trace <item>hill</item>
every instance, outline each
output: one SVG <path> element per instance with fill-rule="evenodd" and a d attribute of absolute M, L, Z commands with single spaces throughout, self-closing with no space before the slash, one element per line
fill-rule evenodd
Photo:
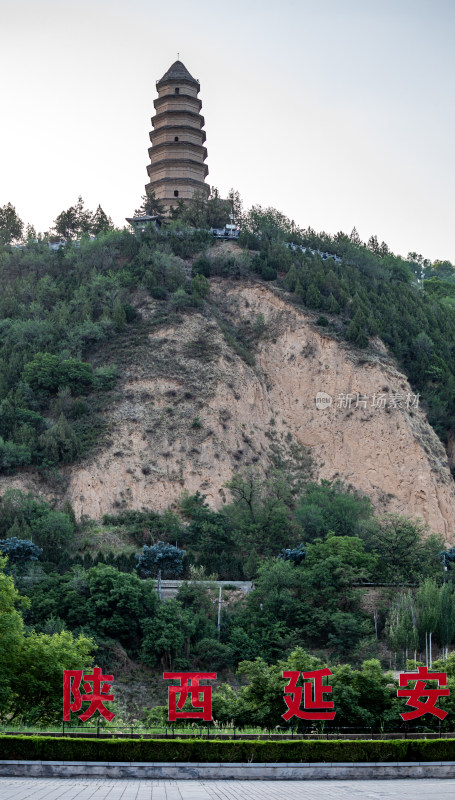
<path fill-rule="evenodd" d="M 139 236 L 112 229 L 52 248 L 42 239 L 0 249 L 0 549 L 10 560 L 0 565 L 5 620 L 12 633 L 11 648 L 2 648 L 6 690 L 0 699 L 0 717 L 24 719 L 23 685 L 29 687 L 34 664 L 52 663 L 54 675 L 47 688 L 38 675 L 33 678 L 34 698 L 26 718 L 31 722 L 58 719 L 61 668 L 89 661 L 96 645 L 98 663 L 115 674 L 126 718 L 162 719 L 162 710 L 145 711 L 137 706 L 164 701 L 161 669 L 218 669 L 231 686 L 222 688 L 214 699 L 220 719 L 276 724 L 279 708 L 270 716 L 254 693 L 255 681 L 279 683 L 281 668 L 347 661 L 363 669 L 339 665 L 339 693 L 370 675 L 374 687 L 391 688 L 379 665 L 404 665 L 412 650 L 430 665 L 436 647 L 445 656 L 455 636 L 455 607 L 451 551 L 440 553 L 453 543 L 455 495 L 449 461 L 454 441 L 455 322 L 453 266 L 447 262 L 429 263 L 415 253 L 403 260 L 373 238 L 363 245 L 355 234 L 331 236 L 300 229 L 273 209 L 253 209 L 243 217 L 240 242 L 215 243 L 211 232 L 178 220 Z M 360 699 L 355 714 L 342 719 L 394 728 L 392 694 L 367 717 Z M 154 581 L 160 568 L 165 576 L 185 578 L 177 597 L 161 602 Z M 218 631 L 214 577 L 227 581 Z M 251 579 L 255 590 L 244 596 L 229 581 Z M 236 692 L 236 670 L 251 684 Z M 31 599 L 19 612 L 17 591 Z M 53 703 L 45 701 L 54 682 Z"/>
<path fill-rule="evenodd" d="M 212 508 L 220 508 L 230 495 L 224 486 L 235 473 L 252 467 L 266 477 L 279 461 L 305 471 L 314 478 L 340 479 L 369 495 L 377 509 L 416 516 L 449 541 L 454 533 L 454 490 L 445 449 L 426 419 L 438 412 L 434 373 L 441 360 L 431 342 L 426 376 L 416 384 L 417 362 L 408 355 L 398 364 L 391 350 L 403 349 L 400 330 L 390 305 L 384 310 L 394 322 L 387 336 L 396 338 L 388 349 L 377 334 L 385 324 L 376 307 L 368 306 L 368 293 L 380 294 L 394 281 L 393 292 L 404 294 L 407 304 L 421 304 L 431 323 L 437 313 L 453 313 L 433 291 L 424 295 L 412 279 L 411 261 L 397 268 L 389 254 L 381 258 L 365 248 L 353 248 L 368 265 L 353 266 L 351 250 L 340 267 L 333 260 L 286 249 L 284 237 L 300 240 L 303 234 L 277 226 L 273 238 L 264 224 L 264 249 L 256 231 L 243 249 L 231 242 L 213 244 L 190 229 L 150 234 L 139 241 L 129 234 L 115 232 L 49 253 L 45 244 L 3 253 L 4 398 L 0 412 L 3 438 L 20 452 L 16 462 L 4 452 L 1 488 L 14 487 L 72 504 L 77 517 L 95 518 L 124 509 L 167 509 L 185 491 L 204 494 Z M 302 306 L 302 297 L 318 284 L 319 309 Z M 318 391 L 332 396 L 332 406 L 318 411 L 315 402 Z M 415 401 L 418 388 L 427 393 L 426 403 Z M 21 469 L 20 454 L 27 445 L 31 446 Z M 24 373 L 34 394 L 24 391 Z M 53 354 L 55 365 L 39 362 Z M 402 369 L 408 363 L 413 386 Z M 330 245 L 343 252 L 343 241 Z M 339 305 L 345 293 L 345 311 Z M 72 377 L 67 378 L 69 356 Z"/>

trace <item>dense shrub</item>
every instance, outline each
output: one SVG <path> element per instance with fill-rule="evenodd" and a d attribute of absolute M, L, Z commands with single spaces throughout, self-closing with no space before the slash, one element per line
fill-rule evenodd
<path fill-rule="evenodd" d="M 451 761 L 455 760 L 455 739 L 431 741 L 427 740 L 403 740 L 381 741 L 362 740 L 350 741 L 294 741 L 208 740 L 204 739 L 184 740 L 177 739 L 165 740 L 142 739 L 136 740 L 65 738 L 57 738 L 41 736 L 0 736 L 0 745 L 3 760 L 27 760 L 135 762 L 256 763 L 319 763 Z"/>
<path fill-rule="evenodd" d="M 93 384 L 93 373 L 92 366 L 88 363 L 81 362 L 74 358 L 60 360 L 59 356 L 48 353 L 37 353 L 32 360 L 24 366 L 23 379 L 35 391 L 42 391 L 46 393 L 55 393 L 59 387 L 68 386 L 73 393 L 87 393 Z"/>

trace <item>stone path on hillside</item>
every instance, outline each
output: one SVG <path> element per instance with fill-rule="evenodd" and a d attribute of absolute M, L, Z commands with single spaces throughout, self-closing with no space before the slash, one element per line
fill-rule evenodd
<path fill-rule="evenodd" d="M 455 779 L 420 779 L 352 781 L 224 781 L 125 780 L 18 778 L 0 778 L 0 800 L 301 800 L 414 800 L 418 796 L 419 800 L 432 800 L 436 797 L 446 800 L 455 797 Z"/>

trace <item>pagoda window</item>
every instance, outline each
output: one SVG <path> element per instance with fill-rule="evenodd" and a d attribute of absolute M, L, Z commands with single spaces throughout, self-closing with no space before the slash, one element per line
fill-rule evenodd
<path fill-rule="evenodd" d="M 178 197 L 179 196 L 179 192 L 178 190 L 174 190 L 174 197 Z"/>
<path fill-rule="evenodd" d="M 179 94 L 179 88 L 175 88 L 175 94 Z"/>
<path fill-rule="evenodd" d="M 177 136 L 175 136 L 174 141 L 177 142 L 179 141 L 179 137 Z"/>

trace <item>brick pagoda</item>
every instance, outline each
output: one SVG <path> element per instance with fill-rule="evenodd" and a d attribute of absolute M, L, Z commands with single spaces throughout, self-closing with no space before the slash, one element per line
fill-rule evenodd
<path fill-rule="evenodd" d="M 147 167 L 149 182 L 145 187 L 147 193 L 153 191 L 157 199 L 161 201 L 167 210 L 181 199 L 190 200 L 196 192 L 208 196 L 210 188 L 205 179 L 208 173 L 208 167 L 204 162 L 208 155 L 205 145 L 204 117 L 200 113 L 202 104 L 198 96 L 200 85 L 198 81 L 192 77 L 182 62 L 177 60 L 157 83 L 158 96 L 154 103 L 156 113 L 151 120 L 153 129 L 150 133 L 152 145 L 149 149 L 150 163 Z"/>

